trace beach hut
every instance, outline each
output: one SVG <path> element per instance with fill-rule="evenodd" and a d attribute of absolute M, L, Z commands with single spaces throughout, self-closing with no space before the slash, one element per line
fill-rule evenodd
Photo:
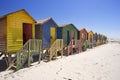
<path fill-rule="evenodd" d="M 43 47 L 45 49 L 51 48 L 50 47 L 56 39 L 56 27 L 58 26 L 56 22 L 51 18 L 46 18 L 48 19 L 44 19 L 39 21 L 38 20 L 35 26 L 35 38 L 38 39 L 42 39 Z"/>
<path fill-rule="evenodd" d="M 96 44 L 98 47 L 100 45 L 101 37 L 100 38 L 101 34 L 98 34 L 98 40 Z"/>
<path fill-rule="evenodd" d="M 80 29 L 79 34 L 79 38 L 81 41 L 82 45 L 82 49 L 84 52 L 87 48 L 88 44 L 87 43 L 87 39 L 88 33 L 86 29 L 84 28 L 82 29 Z"/>
<path fill-rule="evenodd" d="M 101 44 L 104 44 L 105 40 L 105 38 L 103 37 L 105 37 L 102 33 L 101 35 Z"/>
<path fill-rule="evenodd" d="M 99 44 L 97 45 L 101 45 L 101 34 L 98 34 L 98 42 Z"/>
<path fill-rule="evenodd" d="M 57 57 L 58 53 L 61 54 L 61 58 L 63 54 L 63 40 L 61 39 L 56 39 L 56 35 L 57 37 L 56 33 L 56 29 L 58 26 L 56 22 L 51 18 L 47 18 L 39 21 L 38 20 L 35 26 L 35 38 L 37 39 L 41 39 L 42 41 L 42 47 L 43 51 L 42 58 L 43 59 L 50 61 L 50 60 L 58 58 Z"/>
<path fill-rule="evenodd" d="M 107 41 L 107 37 L 105 35 L 99 34 L 98 33 L 98 38 L 97 45 L 105 44 Z"/>
<path fill-rule="evenodd" d="M 77 41 L 78 37 L 78 29 L 72 24 L 65 24 L 67 25 L 62 25 L 58 27 L 57 28 L 57 38 L 59 39 L 63 39 L 64 47 L 68 45 L 72 39 L 76 39 Z"/>
<path fill-rule="evenodd" d="M 35 36 L 34 31 L 34 26 L 36 21 L 23 9 L 17 11 L 1 16 L 0 19 L 0 50 L 1 52 L 10 53 L 8 54 L 13 53 L 17 51 L 25 44 L 28 39 L 31 39 L 35 37 L 34 34 Z"/>
<path fill-rule="evenodd" d="M 94 33 L 94 42 L 93 43 L 94 47 L 97 46 L 98 36 L 98 34 L 96 33 Z"/>
<path fill-rule="evenodd" d="M 79 37 L 82 41 L 83 44 L 87 39 L 88 33 L 86 29 L 84 27 L 82 30 L 81 28 L 79 35 L 81 36 Z"/>
<path fill-rule="evenodd" d="M 68 55 L 71 51 L 72 53 L 73 47 L 71 46 L 75 45 L 75 47 L 78 39 L 78 29 L 72 24 L 65 24 L 67 25 L 62 25 L 57 27 L 57 38 L 59 39 L 63 39 L 63 44 L 64 48 L 67 47 L 68 51 Z M 79 46 L 79 45 L 78 44 L 78 46 Z M 68 49 L 68 47 L 69 47 L 69 48 Z"/>
<path fill-rule="evenodd" d="M 101 46 L 103 43 L 103 39 L 104 35 L 102 33 L 101 35 Z"/>
<path fill-rule="evenodd" d="M 89 43 L 89 48 L 92 48 L 93 47 L 94 35 L 93 31 L 89 31 L 88 34 L 88 43 L 89 41 L 88 45 Z"/>
<path fill-rule="evenodd" d="M 104 34 L 103 38 L 103 42 L 104 44 L 107 43 L 107 38 Z"/>

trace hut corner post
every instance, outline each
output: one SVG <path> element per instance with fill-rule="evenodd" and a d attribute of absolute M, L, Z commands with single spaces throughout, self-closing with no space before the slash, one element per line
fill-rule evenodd
<path fill-rule="evenodd" d="M 28 49 L 28 68 L 30 65 L 30 55 L 31 57 L 30 50 L 30 44 L 29 42 Z"/>
<path fill-rule="evenodd" d="M 41 58 L 41 54 L 43 54 L 43 50 L 42 45 L 41 47 L 42 41 L 39 45 L 39 59 L 38 63 L 40 64 Z"/>
<path fill-rule="evenodd" d="M 61 59 L 63 56 L 63 40 L 62 38 L 61 45 Z"/>
<path fill-rule="evenodd" d="M 11 53 L 3 52 L 1 53 L 5 55 L 5 59 L 7 67 L 11 66 L 12 62 L 11 61 Z"/>

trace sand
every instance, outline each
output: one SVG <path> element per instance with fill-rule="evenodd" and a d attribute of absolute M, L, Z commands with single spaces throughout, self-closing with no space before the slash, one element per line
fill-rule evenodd
<path fill-rule="evenodd" d="M 16 72 L 10 71 L 8 71 L 0 72 L 0 80 L 120 80 L 120 44 L 118 43 L 110 43 L 96 47 L 92 49 L 88 49 L 87 51 L 77 54 L 66 57 L 60 58 L 56 60 L 48 62 L 49 63 L 41 62 L 40 64 L 36 63 L 33 63 L 31 67 L 22 69 Z"/>

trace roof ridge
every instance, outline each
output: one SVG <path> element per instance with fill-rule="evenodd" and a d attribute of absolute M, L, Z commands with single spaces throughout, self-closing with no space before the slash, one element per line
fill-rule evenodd
<path fill-rule="evenodd" d="M 18 12 L 24 10 L 25 12 L 25 9 L 21 9 L 16 11 L 10 12 L 9 13 L 2 15 L 4 16 L 0 16 L 0 18 L 2 18 L 8 15 Z"/>
<path fill-rule="evenodd" d="M 11 12 L 2 16 L 0 16 L 0 19 L 5 17 L 11 14 L 22 11 L 26 12 L 36 23 L 36 21 L 25 9 L 21 9 L 13 12 Z"/>
<path fill-rule="evenodd" d="M 53 18 L 51 18 L 50 16 L 50 18 L 46 18 L 41 20 L 38 20 L 37 23 L 43 24 Z"/>

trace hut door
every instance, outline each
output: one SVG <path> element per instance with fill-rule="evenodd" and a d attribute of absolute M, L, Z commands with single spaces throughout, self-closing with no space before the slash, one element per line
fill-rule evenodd
<path fill-rule="evenodd" d="M 23 24 L 23 44 L 24 44 L 30 39 L 32 39 L 32 24 L 24 23 Z"/>
<path fill-rule="evenodd" d="M 81 38 L 83 44 L 84 40 L 85 42 L 85 37 L 83 33 L 82 34 Z"/>
<path fill-rule="evenodd" d="M 71 33 L 72 39 L 75 39 L 75 35 L 73 31 Z"/>
<path fill-rule="evenodd" d="M 90 41 L 92 44 L 92 35 L 90 35 Z"/>
<path fill-rule="evenodd" d="M 56 31 L 54 27 L 51 27 L 50 30 L 50 44 L 51 46 L 54 42 L 56 38 Z"/>
<path fill-rule="evenodd" d="M 70 42 L 70 31 L 67 31 L 67 46 Z"/>

